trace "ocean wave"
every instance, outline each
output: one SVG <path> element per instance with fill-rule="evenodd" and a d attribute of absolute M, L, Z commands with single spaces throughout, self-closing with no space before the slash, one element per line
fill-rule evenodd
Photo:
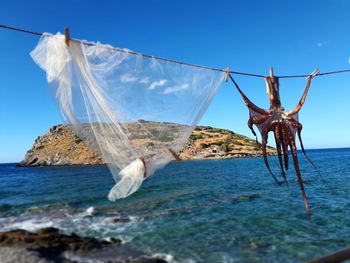
<path fill-rule="evenodd" d="M 152 257 L 162 259 L 170 263 L 178 263 L 174 260 L 174 256 L 170 254 L 160 253 L 155 253 L 150 256 Z"/>
<path fill-rule="evenodd" d="M 8 231 L 17 229 L 21 229 L 33 232 L 39 229 L 48 227 L 52 227 L 54 226 L 54 222 L 47 218 L 35 218 L 24 220 L 20 220 L 17 218 L 10 217 L 0 221 L 0 230 L 3 231 Z"/>
<path fill-rule="evenodd" d="M 0 231 L 8 231 L 16 229 L 24 229 L 32 232 L 44 227 L 55 227 L 64 233 L 70 234 L 73 233 L 84 236 L 90 236 L 100 238 L 107 238 L 116 237 L 120 239 L 124 242 L 130 242 L 138 231 L 138 224 L 144 220 L 142 218 L 135 216 L 123 216 L 115 212 L 111 215 L 104 214 L 97 208 L 91 206 L 85 209 L 75 209 L 67 205 L 62 205 L 60 206 L 48 206 L 38 207 L 34 206 L 27 209 L 25 212 L 18 216 L 12 216 L 0 217 Z"/>

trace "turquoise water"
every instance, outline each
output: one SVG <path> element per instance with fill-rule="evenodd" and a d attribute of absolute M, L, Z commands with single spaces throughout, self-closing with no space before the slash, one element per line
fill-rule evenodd
<path fill-rule="evenodd" d="M 121 238 L 128 247 L 147 255 L 159 254 L 175 262 L 295 262 L 304 261 L 350 245 L 350 149 L 310 150 L 310 156 L 320 169 L 326 182 L 322 181 L 312 167 L 300 156 L 303 177 L 312 212 L 311 220 L 307 219 L 300 191 L 292 168 L 288 174 L 290 189 L 285 186 L 277 186 L 268 174 L 261 158 L 195 161 L 171 163 L 146 181 L 138 192 L 127 198 L 113 203 L 108 201 L 106 197 L 110 188 L 115 184 L 106 166 L 16 168 L 14 164 L 0 164 L 0 230 L 23 228 L 31 230 L 47 226 L 56 226 L 64 232 L 103 238 L 112 236 Z M 272 156 L 271 163 L 277 173 L 278 167 L 276 158 Z M 112 219 L 122 219 L 123 222 L 113 223 Z M 109 252 L 109 256 L 113 257 L 113 252 Z"/>

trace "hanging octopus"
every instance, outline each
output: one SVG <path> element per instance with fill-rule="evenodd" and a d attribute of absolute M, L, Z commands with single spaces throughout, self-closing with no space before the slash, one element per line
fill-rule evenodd
<path fill-rule="evenodd" d="M 254 130 L 253 125 L 257 126 L 260 132 L 262 139 L 260 146 L 261 148 L 265 164 L 269 172 L 276 182 L 280 185 L 281 183 L 272 172 L 268 162 L 266 149 L 268 140 L 268 134 L 271 130 L 274 134 L 278 158 L 279 163 L 283 180 L 288 186 L 288 182 L 285 174 L 285 170 L 288 170 L 289 163 L 288 156 L 288 147 L 290 148 L 298 181 L 302 194 L 307 214 L 310 215 L 309 206 L 304 187 L 303 181 L 301 176 L 297 154 L 297 149 L 295 139 L 297 132 L 301 148 L 307 159 L 312 163 L 305 152 L 301 137 L 302 124 L 299 123 L 298 118 L 298 113 L 304 104 L 311 82 L 312 78 L 318 74 L 318 70 L 316 70 L 307 77 L 307 83 L 303 95 L 295 108 L 290 111 L 286 112 L 281 104 L 279 92 L 279 78 L 273 75 L 273 69 L 270 67 L 270 76 L 265 77 L 267 92 L 269 98 L 270 104 L 269 110 L 265 110 L 260 108 L 250 101 L 242 91 L 234 80 L 230 74 L 230 78 L 238 90 L 250 112 L 250 117 L 248 121 L 248 126 L 256 138 L 257 136 Z"/>

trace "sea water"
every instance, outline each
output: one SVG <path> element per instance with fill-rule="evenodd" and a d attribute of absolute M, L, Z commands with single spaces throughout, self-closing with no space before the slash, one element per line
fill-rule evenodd
<path fill-rule="evenodd" d="M 0 231 L 20 228 L 33 231 L 39 228 L 51 226 L 58 227 L 62 232 L 102 238 L 115 237 L 122 239 L 130 249 L 148 255 L 160 255 L 174 262 L 300 262 L 326 254 L 350 245 L 350 149 L 309 150 L 308 152 L 321 172 L 322 179 L 312 166 L 299 154 L 301 170 L 311 209 L 311 219 L 307 218 L 301 194 L 292 163 L 288 172 L 289 188 L 285 185 L 278 186 L 271 177 L 264 166 L 262 158 L 173 162 L 145 181 L 139 191 L 127 198 L 113 202 L 108 201 L 107 194 L 115 183 L 106 166 L 39 167 L 19 168 L 12 164 L 0 164 Z M 279 174 L 277 158 L 272 156 L 270 160 L 275 173 Z M 113 258 L 113 251 L 109 251 L 109 256 Z"/>

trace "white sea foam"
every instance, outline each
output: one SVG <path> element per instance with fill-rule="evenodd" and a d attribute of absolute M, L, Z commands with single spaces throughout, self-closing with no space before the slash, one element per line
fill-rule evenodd
<path fill-rule="evenodd" d="M 92 259 L 86 258 L 88 257 L 79 256 L 73 253 L 69 252 L 65 252 L 63 255 L 65 258 L 70 260 L 74 262 L 83 263 L 104 263 L 104 261 L 96 259 L 97 258 Z"/>
<path fill-rule="evenodd" d="M 159 253 L 152 254 L 152 257 L 159 258 L 164 260 L 170 263 L 176 263 L 176 261 L 174 261 L 174 256 L 170 254 L 160 253 Z"/>
<path fill-rule="evenodd" d="M 223 255 L 222 260 L 223 263 L 232 263 L 236 262 L 236 260 L 228 255 Z"/>
<path fill-rule="evenodd" d="M 86 211 L 87 215 L 92 216 L 94 214 L 95 210 L 95 208 L 93 207 L 89 207 Z"/>
<path fill-rule="evenodd" d="M 34 218 L 30 219 L 21 221 L 13 221 L 11 220 L 6 222 L 2 228 L 0 229 L 3 231 L 7 231 L 17 229 L 21 229 L 33 232 L 39 229 L 48 227 L 52 227 L 54 226 L 54 222 L 51 221 L 46 218 L 47 219 L 41 219 Z"/>
<path fill-rule="evenodd" d="M 86 209 L 86 210 L 81 213 L 76 214 L 75 216 L 78 217 L 90 217 L 94 215 L 96 211 L 94 207 L 93 206 Z"/>
<path fill-rule="evenodd" d="M 54 227 L 60 229 L 61 232 L 66 234 L 75 233 L 82 236 L 93 236 L 99 238 L 107 238 L 112 237 L 121 239 L 123 243 L 128 243 L 139 233 L 140 223 L 144 224 L 145 226 L 149 224 L 143 221 L 142 218 L 135 216 L 122 216 L 118 213 L 115 213 L 108 215 L 104 213 L 98 213 L 94 207 L 90 207 L 84 210 L 75 210 L 70 207 L 64 207 L 64 208 L 48 210 L 43 213 L 27 213 L 22 216 L 12 217 L 0 218 L 0 231 L 7 231 L 17 229 L 22 229 L 34 232 L 39 229 L 49 227 Z M 113 219 L 127 219 L 128 220 L 114 223 Z"/>

